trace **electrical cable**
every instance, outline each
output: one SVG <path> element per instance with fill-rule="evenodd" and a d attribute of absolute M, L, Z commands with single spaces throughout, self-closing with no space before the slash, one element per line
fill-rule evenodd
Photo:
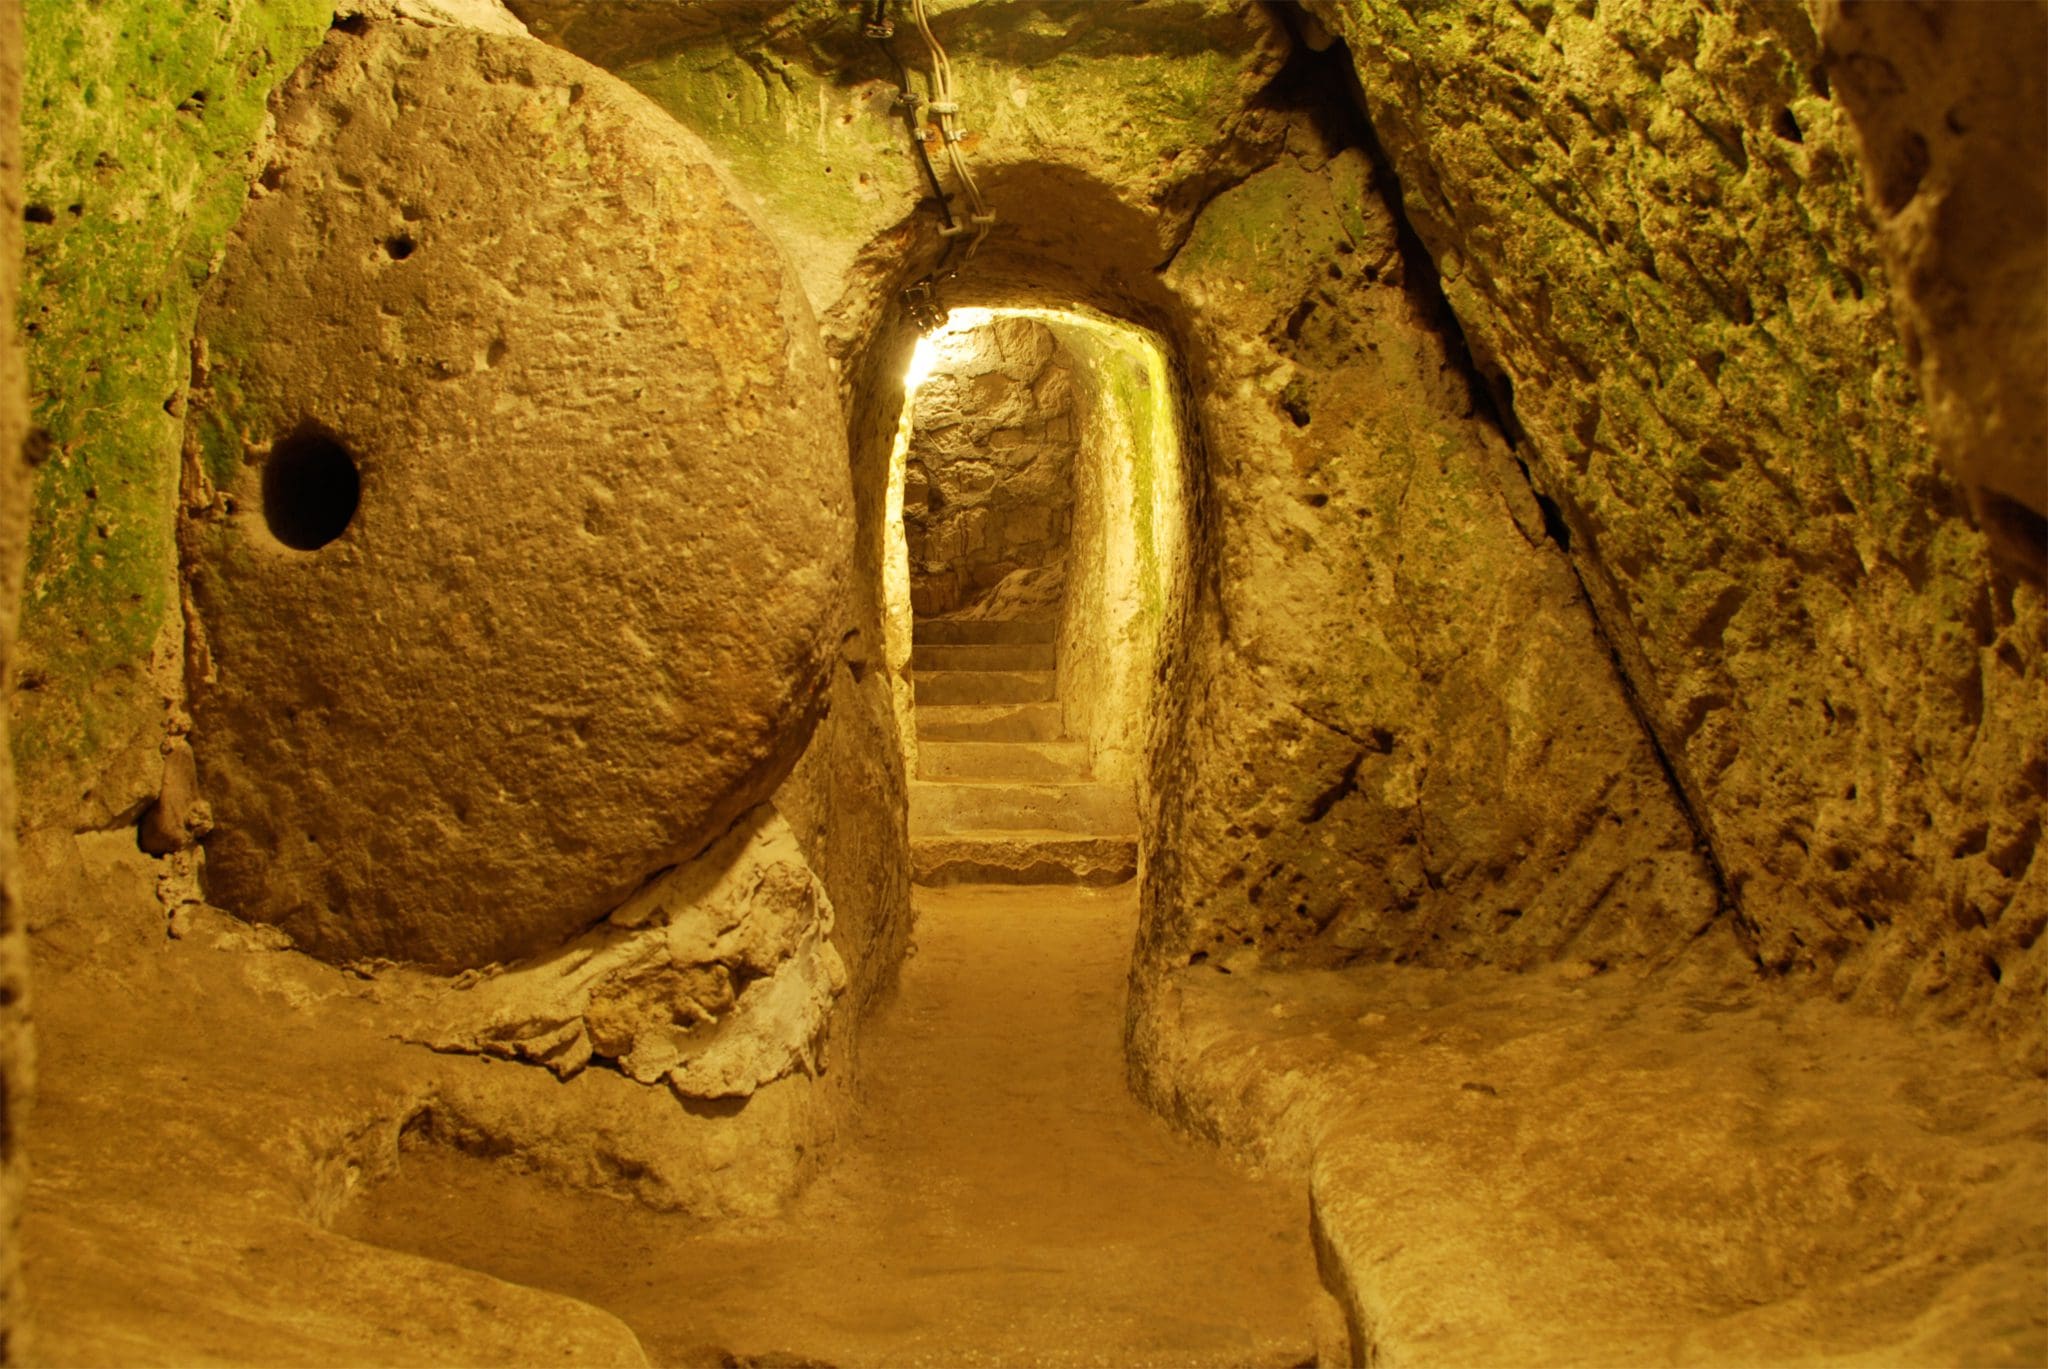
<path fill-rule="evenodd" d="M 994 215 L 983 198 L 968 166 L 960 144 L 967 132 L 959 122 L 959 107 L 955 96 L 950 60 L 931 28 L 925 0 L 911 0 L 913 19 L 927 48 L 930 60 L 932 97 L 926 107 L 937 116 L 943 143 L 956 178 L 969 203 L 968 221 L 973 235 L 961 260 L 970 258 L 986 238 L 994 221 Z M 953 233 L 964 231 L 959 225 L 951 225 Z"/>
<path fill-rule="evenodd" d="M 926 47 L 929 61 L 929 99 L 918 101 L 907 66 L 893 47 L 894 23 L 888 11 L 893 0 L 868 0 L 863 32 L 881 48 L 896 72 L 901 108 L 926 181 L 937 203 L 942 222 L 938 235 L 946 242 L 935 269 L 902 292 L 902 301 L 918 327 L 928 332 L 942 323 L 946 312 L 937 302 L 937 282 L 953 277 L 986 239 L 996 218 L 974 179 L 961 144 L 967 133 L 960 121 L 950 60 L 930 26 L 925 0 L 910 0 L 913 20 Z M 926 115 L 935 118 L 947 161 L 968 205 L 963 224 L 945 190 L 925 136 Z"/>
<path fill-rule="evenodd" d="M 920 167 L 947 230 L 954 229 L 954 218 L 949 200 L 925 143 L 919 101 L 915 94 L 908 69 L 893 44 L 894 24 L 887 14 L 890 0 L 871 0 L 869 15 L 864 27 L 866 35 L 875 41 L 895 70 L 899 91 L 895 104 L 901 111 L 912 143 L 916 149 Z"/>

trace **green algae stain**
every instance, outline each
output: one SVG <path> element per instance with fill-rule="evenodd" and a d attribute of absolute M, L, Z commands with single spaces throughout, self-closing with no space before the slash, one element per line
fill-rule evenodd
<path fill-rule="evenodd" d="M 1133 540 L 1136 551 L 1137 575 L 1147 621 L 1156 625 L 1164 615 L 1167 580 L 1159 543 L 1159 525 L 1177 509 L 1176 489 L 1163 484 L 1177 469 L 1179 440 L 1173 383 L 1164 353 L 1152 338 L 1131 326 L 1097 322 L 1082 315 L 1064 314 L 1049 319 L 1063 346 L 1076 357 L 1083 383 L 1091 392 L 1110 447 L 1127 455 Z"/>
<path fill-rule="evenodd" d="M 1175 276 L 1213 276 L 1238 280 L 1255 293 L 1268 293 L 1280 283 L 1269 260 L 1269 244 L 1283 233 L 1291 214 L 1293 179 L 1285 168 L 1275 166 L 1214 198 L 1202 214 L 1171 268 Z"/>
<path fill-rule="evenodd" d="M 28 227 L 22 302 L 34 422 L 49 434 L 51 458 L 36 480 L 21 633 L 23 678 L 36 689 L 19 716 L 14 745 L 29 801 L 74 799 L 101 767 L 105 749 L 136 735 L 159 706 L 144 681 L 151 654 L 176 610 L 174 524 L 180 420 L 198 294 L 246 198 L 252 148 L 265 116 L 268 95 L 326 33 L 332 6 L 312 0 L 28 0 L 23 128 L 26 202 L 35 209 Z"/>
<path fill-rule="evenodd" d="M 633 64 L 618 74 L 706 142 L 731 175 L 759 199 L 772 217 L 816 238 L 859 242 L 881 230 L 893 212 L 887 197 L 871 187 L 876 176 L 913 175 L 904 125 L 877 101 L 880 86 L 840 88 L 794 66 L 727 55 L 707 62 L 700 54 L 689 53 Z"/>

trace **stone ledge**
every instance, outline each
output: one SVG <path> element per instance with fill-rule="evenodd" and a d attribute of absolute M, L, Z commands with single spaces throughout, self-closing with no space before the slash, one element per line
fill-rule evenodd
<path fill-rule="evenodd" d="M 968 883 L 1113 885 L 1132 879 L 1136 873 L 1136 843 L 1134 838 L 1074 836 L 1060 833 L 995 832 L 921 838 L 912 843 L 912 881 L 926 886 Z"/>
<path fill-rule="evenodd" d="M 1953 1034 L 1930 1039 L 1834 1005 L 1697 973 L 1646 984 L 1582 962 L 1526 975 L 1368 966 L 1340 972 L 1262 970 L 1249 958 L 1192 967 L 1144 994 L 1132 1017 L 1134 1080 L 1170 1118 L 1253 1161 L 1298 1172 L 1308 1181 L 1324 1278 L 1351 1318 L 1355 1362 L 1379 1365 L 1834 1362 L 2033 1363 L 2048 1361 L 2048 1231 L 2048 1099 L 2015 1111 L 2011 1098 L 2026 1087 L 1981 1044 Z"/>

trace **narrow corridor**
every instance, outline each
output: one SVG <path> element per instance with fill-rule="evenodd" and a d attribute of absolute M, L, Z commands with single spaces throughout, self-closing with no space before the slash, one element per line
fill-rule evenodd
<path fill-rule="evenodd" d="M 961 887 L 918 890 L 917 946 L 896 999 L 881 1012 L 864 1047 L 868 1100 L 838 1162 L 780 1220 L 712 1228 L 546 1187 L 491 1163 L 438 1149 L 419 1152 L 351 1218 L 346 1233 L 600 1304 L 629 1323 L 658 1365 L 1298 1365 L 1316 1362 L 1318 1292 L 1301 1190 L 1251 1181 L 1144 1110 L 1124 1087 L 1121 1038 L 1124 981 L 1136 917 L 1134 884 L 1111 889 Z"/>
<path fill-rule="evenodd" d="M 909 788 L 913 875 L 922 884 L 981 882 L 1012 884 L 1114 884 L 1133 878 L 1137 869 L 1137 819 L 1129 786 L 1100 782 L 1093 773 L 1086 742 L 1068 737 L 1064 723 L 1053 621 L 918 620 L 912 662 L 916 680 L 917 776 Z"/>
<path fill-rule="evenodd" d="M 0 0 L 0 1167 L 0 1365 L 1162 1369 L 2048 1365 L 2048 183 L 2048 1 L 1545 0 Z"/>

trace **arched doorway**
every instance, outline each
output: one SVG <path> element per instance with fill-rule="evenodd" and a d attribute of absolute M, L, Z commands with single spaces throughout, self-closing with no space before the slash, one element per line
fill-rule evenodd
<path fill-rule="evenodd" d="M 1183 542 L 1183 485 L 1169 370 L 1160 341 L 1141 328 L 1075 310 L 974 308 L 953 311 L 945 326 L 919 341 L 906 380 L 907 401 L 891 466 L 890 527 L 896 537 L 888 588 L 892 665 L 909 670 L 911 707 L 904 716 L 914 877 L 923 882 L 1116 883 L 1137 872 L 1136 782 L 1164 622 Z"/>

